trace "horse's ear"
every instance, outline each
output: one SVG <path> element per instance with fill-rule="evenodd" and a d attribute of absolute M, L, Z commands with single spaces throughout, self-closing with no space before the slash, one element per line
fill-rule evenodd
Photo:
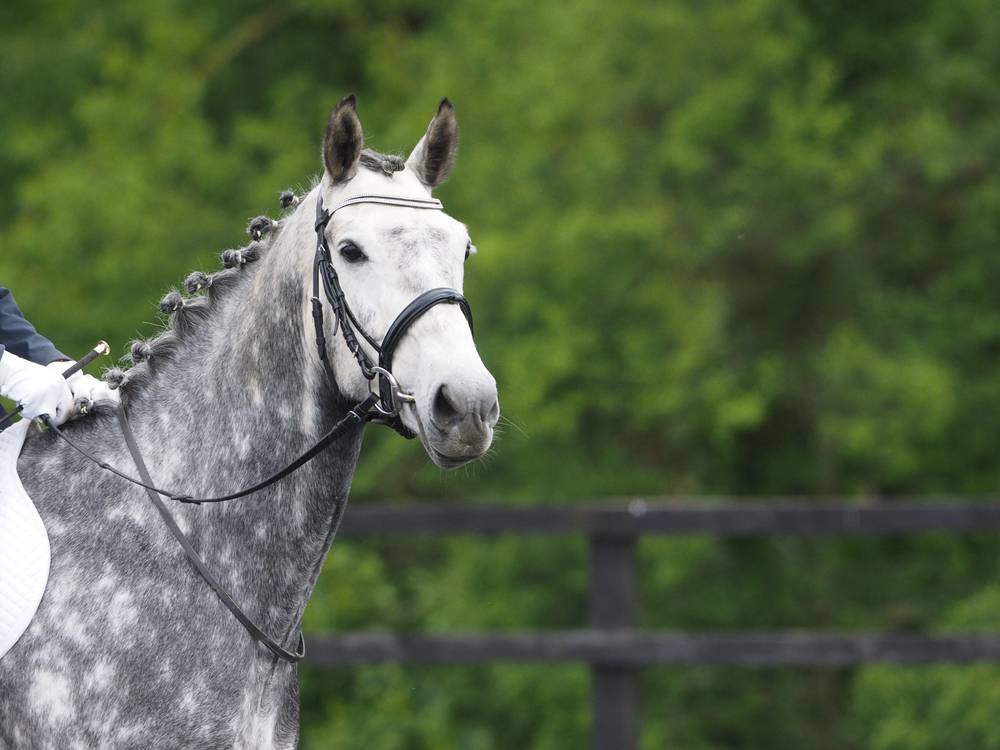
<path fill-rule="evenodd" d="M 437 113 L 431 122 L 425 134 L 407 159 L 406 167 L 412 170 L 423 183 L 431 189 L 444 182 L 454 162 L 459 140 L 459 130 L 453 104 L 446 98 L 441 101 Z"/>
<path fill-rule="evenodd" d="M 363 133 L 361 123 L 356 112 L 356 99 L 353 94 L 343 98 L 331 112 L 323 143 L 323 157 L 327 173 L 334 185 L 347 181 L 355 175 L 363 146 Z"/>

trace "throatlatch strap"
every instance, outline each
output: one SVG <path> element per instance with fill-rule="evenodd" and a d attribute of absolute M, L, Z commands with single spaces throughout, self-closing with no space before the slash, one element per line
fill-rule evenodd
<path fill-rule="evenodd" d="M 289 663 L 296 663 L 304 657 L 305 651 L 304 638 L 300 630 L 297 651 L 293 652 L 287 650 L 262 631 L 240 607 L 209 570 L 158 495 L 147 486 L 146 492 L 163 519 L 168 529 L 180 545 L 188 559 L 229 610 L 252 636 L 256 640 L 265 646 L 277 657 Z M 130 453 L 138 471 L 146 485 L 153 486 L 153 481 L 142 458 L 126 416 L 124 408 L 120 407 L 117 411 L 120 426 Z"/>

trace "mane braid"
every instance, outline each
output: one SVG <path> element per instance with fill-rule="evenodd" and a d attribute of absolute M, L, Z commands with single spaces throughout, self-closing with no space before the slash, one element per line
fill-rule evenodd
<path fill-rule="evenodd" d="M 388 177 L 392 177 L 395 172 L 402 171 L 405 167 L 405 161 L 403 157 L 395 154 L 385 154 L 369 149 L 364 149 L 361 154 L 360 159 L 360 164 L 370 170 L 376 172 L 380 172 Z"/>
<path fill-rule="evenodd" d="M 167 317 L 165 328 L 148 340 L 136 339 L 129 343 L 128 350 L 122 361 L 126 368 L 113 367 L 105 371 L 103 378 L 112 389 L 119 389 L 124 402 L 148 384 L 159 366 L 174 359 L 182 343 L 196 334 L 211 317 L 215 306 L 221 299 L 239 284 L 246 265 L 257 261 L 276 239 L 282 223 L 264 217 L 257 217 L 247 229 L 253 240 L 247 246 L 223 251 L 220 255 L 225 269 L 209 274 L 199 271 L 192 272 L 184 280 L 183 287 L 188 296 L 173 288 L 159 302 L 160 312 Z"/>

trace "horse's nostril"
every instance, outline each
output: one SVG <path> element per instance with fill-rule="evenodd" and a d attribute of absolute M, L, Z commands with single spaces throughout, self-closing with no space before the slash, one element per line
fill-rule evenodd
<path fill-rule="evenodd" d="M 460 417 L 460 412 L 456 405 L 448 394 L 446 385 L 442 384 L 438 389 L 434 399 L 433 408 L 433 413 L 434 421 L 440 426 L 449 426 L 455 423 Z"/>
<path fill-rule="evenodd" d="M 499 416 L 499 403 L 498 399 L 494 398 L 492 405 L 488 412 L 484 421 L 491 426 L 493 426 L 497 423 Z"/>

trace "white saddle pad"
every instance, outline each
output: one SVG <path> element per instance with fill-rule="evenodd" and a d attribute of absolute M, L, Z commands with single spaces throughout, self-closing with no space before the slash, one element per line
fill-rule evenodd
<path fill-rule="evenodd" d="M 17 474 L 16 467 L 30 421 L 22 420 L 0 434 L 0 658 L 10 650 L 24 632 L 34 615 L 42 598 L 49 574 L 50 560 L 49 540 L 43 523 Z"/>

